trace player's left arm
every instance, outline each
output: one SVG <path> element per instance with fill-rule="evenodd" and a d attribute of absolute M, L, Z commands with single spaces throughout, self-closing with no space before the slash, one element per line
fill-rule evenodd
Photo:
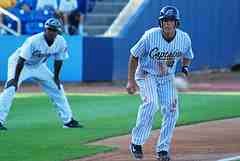
<path fill-rule="evenodd" d="M 61 87 L 60 74 L 63 63 L 64 60 L 68 58 L 68 54 L 67 45 L 66 41 L 62 38 L 62 41 L 59 42 L 62 44 L 58 44 L 61 46 L 59 52 L 55 55 L 54 64 L 54 81 L 58 87 L 58 89 L 61 89 Z"/>
<path fill-rule="evenodd" d="M 60 79 L 59 75 L 60 77 L 60 73 L 63 62 L 62 60 L 55 60 L 54 63 L 54 81 L 58 87 L 58 89 L 61 89 L 61 85 L 60 87 L 61 84 Z"/>
<path fill-rule="evenodd" d="M 194 59 L 193 49 L 192 51 L 191 41 L 190 37 L 186 34 L 187 48 L 187 49 L 183 56 L 182 61 L 182 72 L 185 76 L 189 76 L 189 68 L 191 64 L 193 57 Z"/>
<path fill-rule="evenodd" d="M 186 76 L 190 75 L 189 74 L 189 67 L 191 63 L 191 59 L 185 58 L 183 58 L 182 61 L 182 73 Z"/>

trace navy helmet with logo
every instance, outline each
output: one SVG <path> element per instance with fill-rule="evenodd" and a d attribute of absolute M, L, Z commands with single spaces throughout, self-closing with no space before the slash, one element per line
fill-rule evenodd
<path fill-rule="evenodd" d="M 163 7 L 160 11 L 160 16 L 158 18 L 160 24 L 162 20 L 167 19 L 175 20 L 176 21 L 178 26 L 179 26 L 180 16 L 179 10 L 175 7 L 173 6 L 168 6 L 170 5 Z"/>
<path fill-rule="evenodd" d="M 58 32 L 59 33 L 63 32 L 62 31 L 62 23 L 60 22 L 61 21 L 55 18 L 50 18 L 45 22 L 44 27 L 46 29 L 50 29 Z"/>

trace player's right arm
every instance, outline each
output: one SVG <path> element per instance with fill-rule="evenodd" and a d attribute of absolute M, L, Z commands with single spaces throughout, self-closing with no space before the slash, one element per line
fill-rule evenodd
<path fill-rule="evenodd" d="M 28 38 L 23 44 L 21 47 L 19 56 L 15 71 L 15 75 L 14 78 L 8 81 L 6 87 L 7 88 L 11 86 L 14 86 L 16 91 L 18 87 L 18 83 L 21 72 L 24 66 L 24 62 L 29 59 L 32 55 L 32 42 L 31 38 Z"/>
<path fill-rule="evenodd" d="M 130 55 L 128 65 L 128 77 L 127 86 L 126 88 L 128 93 L 130 94 L 134 94 L 136 91 L 137 86 L 135 80 L 135 73 L 138 63 L 138 58 L 133 56 L 134 55 Z"/>
<path fill-rule="evenodd" d="M 16 91 L 18 87 L 18 83 L 20 75 L 20 74 L 24 66 L 25 59 L 21 57 L 19 57 L 16 67 L 15 71 L 15 75 L 14 78 L 8 81 L 7 84 L 6 88 L 11 87 L 9 86 L 14 86 Z"/>
<path fill-rule="evenodd" d="M 18 82 L 20 74 L 24 66 L 25 59 L 21 57 L 19 57 L 15 72 L 15 76 L 14 79 Z"/>
<path fill-rule="evenodd" d="M 191 62 L 194 57 L 193 51 L 192 49 L 191 40 L 188 34 L 186 34 L 186 39 L 187 45 L 188 43 L 187 49 L 183 56 L 182 61 L 182 74 L 183 72 L 184 76 L 188 76 L 189 74 L 189 67 L 191 64 Z"/>
<path fill-rule="evenodd" d="M 59 51 L 56 56 L 55 54 L 54 63 L 54 75 L 53 79 L 57 86 L 60 91 L 61 88 L 60 73 L 63 63 L 63 61 L 69 57 L 67 46 L 67 43 L 63 37 L 59 37 L 61 40 L 59 44 L 57 44 L 61 46 Z"/>
<path fill-rule="evenodd" d="M 63 64 L 63 61 L 61 60 L 55 60 L 54 63 L 54 81 L 56 84 L 59 90 L 61 89 L 60 75 L 60 71 Z"/>
<path fill-rule="evenodd" d="M 130 51 L 131 53 L 129 58 L 128 67 L 128 79 L 126 89 L 129 94 L 133 94 L 135 93 L 137 89 L 137 85 L 135 81 L 135 74 L 138 64 L 138 59 L 143 56 L 146 52 L 146 44 L 147 32 L 145 32 L 145 33 L 137 43 L 132 47 Z"/>

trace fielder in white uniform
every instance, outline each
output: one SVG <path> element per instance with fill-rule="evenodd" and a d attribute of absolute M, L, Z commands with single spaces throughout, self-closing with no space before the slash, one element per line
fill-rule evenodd
<path fill-rule="evenodd" d="M 189 74 L 188 69 L 193 55 L 190 38 L 188 34 L 178 29 L 180 17 L 178 9 L 172 6 L 166 6 L 161 9 L 159 20 L 160 27 L 153 28 L 145 32 L 145 33 L 137 43 L 132 47 L 129 63 L 127 90 L 129 94 L 134 94 L 138 85 L 142 102 L 139 108 L 136 124 L 132 131 L 132 137 L 130 147 L 130 151 L 135 159 L 139 159 L 143 158 L 142 146 L 150 135 L 155 113 L 160 109 L 163 119 L 159 138 L 156 147 L 156 156 L 159 161 L 170 161 L 170 146 L 173 133 L 178 116 L 179 111 L 178 106 L 179 105 L 176 87 L 174 85 L 175 69 L 178 61 L 181 60 L 182 64 L 182 71 L 186 77 Z"/>
<path fill-rule="evenodd" d="M 20 48 L 19 48 L 9 57 L 8 62 L 8 76 L 6 84 L 4 89 L 0 96 L 0 130 L 7 130 L 7 128 L 3 125 L 9 112 L 15 93 L 20 85 L 23 81 L 30 78 L 39 84 L 43 91 L 48 95 L 55 106 L 59 116 L 63 123 L 63 127 L 67 128 L 71 128 L 82 127 L 77 121 L 73 119 L 73 115 L 67 99 L 65 95 L 63 87 L 60 82 L 59 75 L 63 61 L 68 58 L 67 44 L 65 40 L 59 33 L 61 30 L 61 23 L 58 19 L 50 18 L 45 23 L 45 31 L 41 33 L 32 36 L 27 39 Z M 54 60 L 54 74 L 49 70 L 46 64 L 46 60 L 51 56 Z"/>

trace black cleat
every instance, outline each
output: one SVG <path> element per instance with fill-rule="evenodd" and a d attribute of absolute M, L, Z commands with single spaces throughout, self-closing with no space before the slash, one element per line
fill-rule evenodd
<path fill-rule="evenodd" d="M 143 158 L 143 154 L 142 147 L 141 145 L 138 145 L 131 143 L 129 147 L 129 149 L 131 153 L 134 158 L 135 159 L 139 160 Z"/>
<path fill-rule="evenodd" d="M 6 131 L 7 129 L 8 128 L 4 127 L 2 123 L 0 123 L 0 131 Z"/>
<path fill-rule="evenodd" d="M 157 156 L 156 156 L 158 161 L 170 161 L 170 157 L 167 151 L 159 151 L 161 152 L 157 152 Z"/>
<path fill-rule="evenodd" d="M 83 125 L 79 124 L 80 123 L 72 118 L 71 121 L 63 125 L 63 128 L 83 128 Z"/>

